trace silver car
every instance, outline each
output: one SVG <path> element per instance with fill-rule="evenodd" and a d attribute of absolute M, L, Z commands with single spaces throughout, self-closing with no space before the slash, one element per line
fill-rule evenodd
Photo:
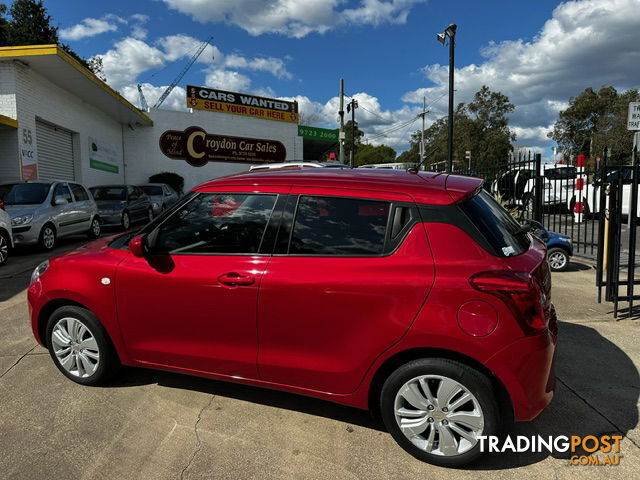
<path fill-rule="evenodd" d="M 139 186 L 151 200 L 154 215 L 158 215 L 179 201 L 179 196 L 172 188 L 165 184 L 161 183 L 149 183 L 140 185 Z"/>
<path fill-rule="evenodd" d="M 13 242 L 15 246 L 39 244 L 44 250 L 51 250 L 55 247 L 57 239 L 68 235 L 86 233 L 92 239 L 100 236 L 100 220 L 97 205 L 86 189 L 78 183 L 62 181 L 37 181 L 35 182 L 20 182 L 0 184 L 0 198 L 4 203 L 5 209 L 10 216 L 13 233 Z"/>

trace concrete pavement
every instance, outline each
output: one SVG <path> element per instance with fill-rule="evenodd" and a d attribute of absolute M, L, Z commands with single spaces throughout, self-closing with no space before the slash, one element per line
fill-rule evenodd
<path fill-rule="evenodd" d="M 76 385 L 58 372 L 45 350 L 34 343 L 28 322 L 25 295 L 32 260 L 26 255 L 13 261 L 12 271 L 0 269 L 0 285 L 0 332 L 0 475 L 5 479 L 71 478 L 76 479 L 196 479 L 299 478 L 310 479 L 365 478 L 369 479 L 524 478 L 605 478 L 611 476 L 636 478 L 640 469 L 638 410 L 640 348 L 637 343 L 640 325 L 633 320 L 612 321 L 609 306 L 595 304 L 594 270 L 578 268 L 553 276 L 553 295 L 561 322 L 557 363 L 558 389 L 553 404 L 534 422 L 516 425 L 513 435 L 597 435 L 618 432 L 624 435 L 620 466 L 569 466 L 567 454 L 492 454 L 467 470 L 449 470 L 421 463 L 402 451 L 380 424 L 372 420 L 366 412 L 289 394 L 156 371 L 127 369 L 109 387 L 91 388 Z"/>

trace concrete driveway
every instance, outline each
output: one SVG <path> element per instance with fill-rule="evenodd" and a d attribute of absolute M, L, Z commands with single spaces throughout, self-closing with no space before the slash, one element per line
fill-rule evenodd
<path fill-rule="evenodd" d="M 25 251 L 0 270 L 0 473 L 3 479 L 47 479 L 51 478 L 88 479 L 237 479 L 260 478 L 338 479 L 351 478 L 374 479 L 580 478 L 636 478 L 640 469 L 638 410 L 640 348 L 637 341 L 640 330 L 639 322 L 628 320 L 613 322 L 608 305 L 596 305 L 592 269 L 576 265 L 568 272 L 554 275 L 554 298 L 561 320 L 557 364 L 558 390 L 552 406 L 532 423 L 516 425 L 514 435 L 597 435 L 620 432 L 623 436 L 620 466 L 570 466 L 567 454 L 492 454 L 466 470 L 448 470 L 421 463 L 402 451 L 386 431 L 365 412 L 294 395 L 162 372 L 127 369 L 113 384 L 103 388 L 80 387 L 63 377 L 54 366 L 45 349 L 35 345 L 28 322 L 25 291 L 32 268 L 46 255 Z M 57 251 L 67 250 L 83 242 L 79 239 L 66 242 Z"/>

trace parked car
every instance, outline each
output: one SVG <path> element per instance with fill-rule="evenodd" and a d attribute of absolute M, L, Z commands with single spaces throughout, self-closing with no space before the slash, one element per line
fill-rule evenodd
<path fill-rule="evenodd" d="M 628 166 L 624 166 L 619 169 L 613 170 L 607 173 L 606 178 L 606 184 L 617 183 L 621 177 L 622 183 L 621 216 L 628 217 L 631 207 L 632 187 L 632 167 Z M 587 198 L 584 199 L 584 208 L 586 214 L 600 214 L 600 208 L 599 202 L 600 196 L 600 190 L 602 183 L 598 172 L 595 177 L 588 192 Z M 640 216 L 640 193 L 637 200 L 636 217 Z M 576 199 L 572 197 L 571 204 L 573 205 Z"/>
<path fill-rule="evenodd" d="M 13 241 L 15 246 L 39 244 L 44 250 L 53 250 L 58 239 L 72 234 L 87 233 L 91 239 L 100 236 L 100 218 L 97 206 L 85 188 L 80 183 L 61 181 L 37 181 L 35 182 L 20 182 L 0 184 L 0 198 L 4 203 L 5 209 L 11 218 Z"/>
<path fill-rule="evenodd" d="M 535 195 L 535 170 L 526 168 L 519 168 L 509 170 L 501 175 L 491 183 L 491 192 L 495 195 L 499 195 L 502 201 L 514 206 L 520 206 L 525 215 L 530 216 L 533 210 Z M 570 196 L 563 188 L 566 183 L 558 182 L 557 176 L 550 172 L 548 177 L 545 169 L 544 182 L 542 187 L 543 201 L 543 206 L 566 208 L 568 200 Z"/>
<path fill-rule="evenodd" d="M 179 195 L 168 185 L 160 183 L 148 183 L 149 184 L 138 185 L 149 198 L 152 204 L 153 215 L 158 215 L 176 203 L 179 199 Z"/>
<path fill-rule="evenodd" d="M 97 204 L 103 224 L 103 226 L 119 226 L 126 230 L 130 228 L 133 223 L 144 221 L 147 222 L 152 220 L 154 216 L 151 202 L 149 197 L 140 187 L 131 185 L 104 185 L 91 187 L 90 190 Z"/>
<path fill-rule="evenodd" d="M 38 342 L 47 347 L 57 368 L 70 379 L 85 386 L 103 383 L 120 364 L 162 369 L 277 389 L 380 412 L 387 429 L 403 449 L 422 460 L 444 466 L 459 466 L 480 456 L 479 435 L 495 435 L 504 424 L 534 419 L 551 401 L 555 387 L 553 360 L 557 337 L 557 319 L 550 299 L 551 279 L 543 243 L 520 226 L 483 188 L 480 179 L 422 172 L 353 169 L 345 172 L 312 169 L 239 173 L 204 183 L 140 231 L 98 241 L 37 266 L 28 291 L 32 328 Z"/>
<path fill-rule="evenodd" d="M 573 247 L 571 239 L 568 235 L 550 231 L 545 228 L 538 222 L 531 222 L 533 225 L 533 233 L 544 242 L 547 248 L 547 257 L 549 264 L 551 270 L 558 272 L 566 270 L 570 260 L 573 255 Z"/>
<path fill-rule="evenodd" d="M 272 170 L 277 169 L 290 169 L 313 168 L 349 168 L 349 166 L 338 162 L 324 161 L 325 162 L 317 161 L 288 161 L 290 162 L 284 162 L 267 164 L 253 165 L 248 169 L 251 171 Z"/>
<path fill-rule="evenodd" d="M 4 202 L 0 199 L 0 265 L 4 265 L 8 260 L 10 251 L 13 245 L 12 234 L 11 219 L 8 213 L 4 209 Z"/>

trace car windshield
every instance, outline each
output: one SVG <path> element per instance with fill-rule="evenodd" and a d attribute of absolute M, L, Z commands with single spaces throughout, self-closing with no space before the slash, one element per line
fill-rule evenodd
<path fill-rule="evenodd" d="M 126 200 L 126 187 L 94 187 L 90 189 L 91 193 L 96 201 L 121 201 Z"/>
<path fill-rule="evenodd" d="M 162 195 L 162 188 L 161 186 L 157 186 L 147 185 L 148 186 L 143 186 L 141 187 L 145 194 L 149 195 L 150 196 L 158 196 Z"/>
<path fill-rule="evenodd" d="M 7 205 L 16 205 L 39 204 L 43 203 L 45 200 L 49 191 L 51 184 L 45 183 L 34 183 L 32 184 L 19 183 L 15 184 L 10 184 L 0 185 L 0 199 Z"/>

